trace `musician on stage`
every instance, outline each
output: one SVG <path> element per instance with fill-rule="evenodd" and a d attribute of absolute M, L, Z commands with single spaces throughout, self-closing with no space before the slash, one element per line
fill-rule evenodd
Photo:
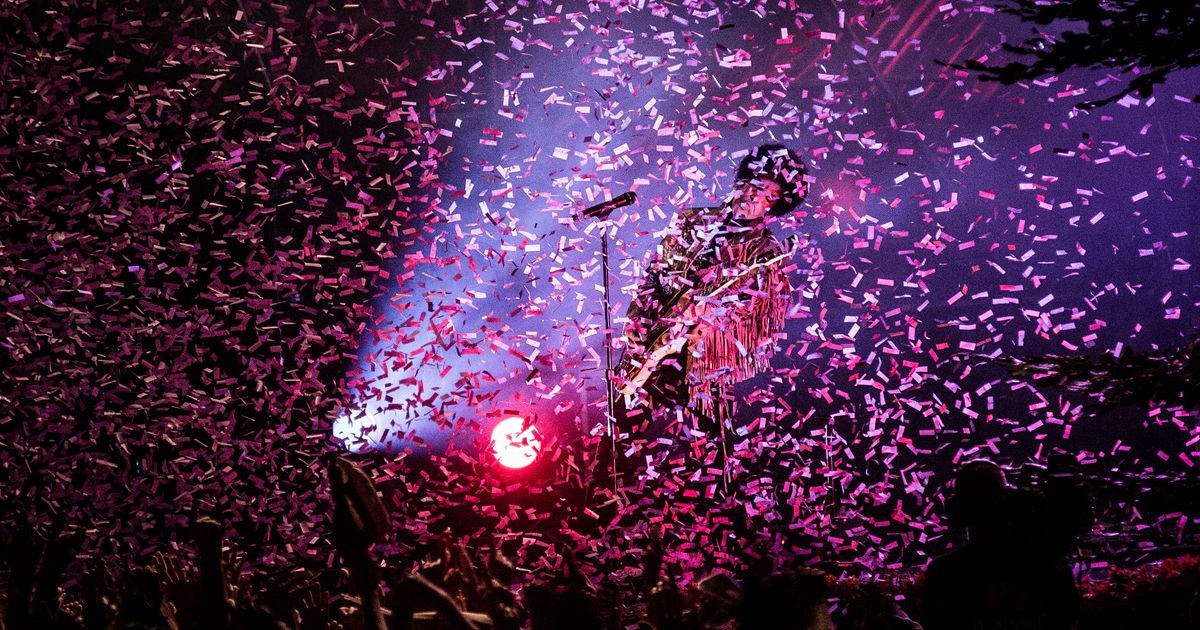
<path fill-rule="evenodd" d="M 624 356 L 616 371 L 616 381 L 622 395 L 618 397 L 615 414 L 620 430 L 648 436 L 653 418 L 679 411 L 702 431 L 714 431 L 713 419 L 730 415 L 725 399 L 733 385 L 766 370 L 790 300 L 791 288 L 786 272 L 792 254 L 767 228 L 776 218 L 794 213 L 806 195 L 805 168 L 796 154 L 781 145 L 762 145 L 745 157 L 738 167 L 733 191 L 725 205 L 713 208 L 686 208 L 678 214 L 648 266 L 647 273 L 628 309 Z"/>

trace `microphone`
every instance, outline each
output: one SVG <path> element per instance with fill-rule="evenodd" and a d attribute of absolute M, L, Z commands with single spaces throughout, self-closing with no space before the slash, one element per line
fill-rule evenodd
<path fill-rule="evenodd" d="M 581 216 L 588 218 L 594 218 L 600 220 L 606 220 L 613 210 L 625 206 L 632 204 L 636 199 L 636 194 L 631 191 L 617 196 L 609 200 L 589 207 L 583 210 Z"/>

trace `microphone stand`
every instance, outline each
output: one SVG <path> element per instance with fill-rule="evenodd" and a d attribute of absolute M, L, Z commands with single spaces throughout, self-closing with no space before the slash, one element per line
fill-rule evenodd
<path fill-rule="evenodd" d="M 609 473 L 614 494 L 618 488 L 617 469 L 617 437 L 615 417 L 615 389 L 612 359 L 613 332 L 611 322 L 611 309 L 609 281 L 609 257 L 607 231 L 606 226 L 601 226 L 602 283 L 602 299 L 604 311 L 605 340 L 606 384 L 607 408 L 605 422 L 610 469 Z"/>
<path fill-rule="evenodd" d="M 617 432 L 615 414 L 615 399 L 616 395 L 612 359 L 613 333 L 611 319 L 609 252 L 607 232 L 607 226 L 601 224 L 602 293 L 604 328 L 606 399 L 605 436 L 607 444 L 609 465 L 609 474 L 614 495 L 618 489 L 617 460 Z M 594 218 L 601 222 L 606 222 L 612 211 L 619 207 L 633 203 L 637 196 L 632 192 L 626 192 L 606 202 L 589 207 L 581 213 L 584 218 Z"/>

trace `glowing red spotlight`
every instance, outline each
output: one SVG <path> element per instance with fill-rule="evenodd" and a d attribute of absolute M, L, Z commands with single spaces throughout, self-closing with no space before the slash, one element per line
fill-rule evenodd
<path fill-rule="evenodd" d="M 504 419 L 496 425 L 491 434 L 491 441 L 492 451 L 498 463 L 506 467 L 516 469 L 525 467 L 533 463 L 540 454 L 542 443 L 540 433 L 531 425 L 526 423 L 525 419 L 515 416 Z"/>

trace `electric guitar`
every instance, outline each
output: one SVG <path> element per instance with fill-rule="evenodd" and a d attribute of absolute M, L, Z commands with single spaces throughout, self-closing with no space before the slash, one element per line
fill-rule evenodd
<path fill-rule="evenodd" d="M 688 299 L 684 297 L 675 302 L 674 310 L 681 313 L 672 325 L 659 333 L 645 346 L 645 356 L 635 370 L 624 380 L 617 392 L 625 396 L 635 396 L 642 391 L 645 384 L 664 360 L 682 351 L 688 342 L 693 338 L 698 322 L 698 316 L 688 316 L 691 303 L 716 297 L 737 282 L 756 270 L 777 263 L 790 257 L 791 251 L 771 259 L 751 265 L 730 278 L 701 299 Z"/>

